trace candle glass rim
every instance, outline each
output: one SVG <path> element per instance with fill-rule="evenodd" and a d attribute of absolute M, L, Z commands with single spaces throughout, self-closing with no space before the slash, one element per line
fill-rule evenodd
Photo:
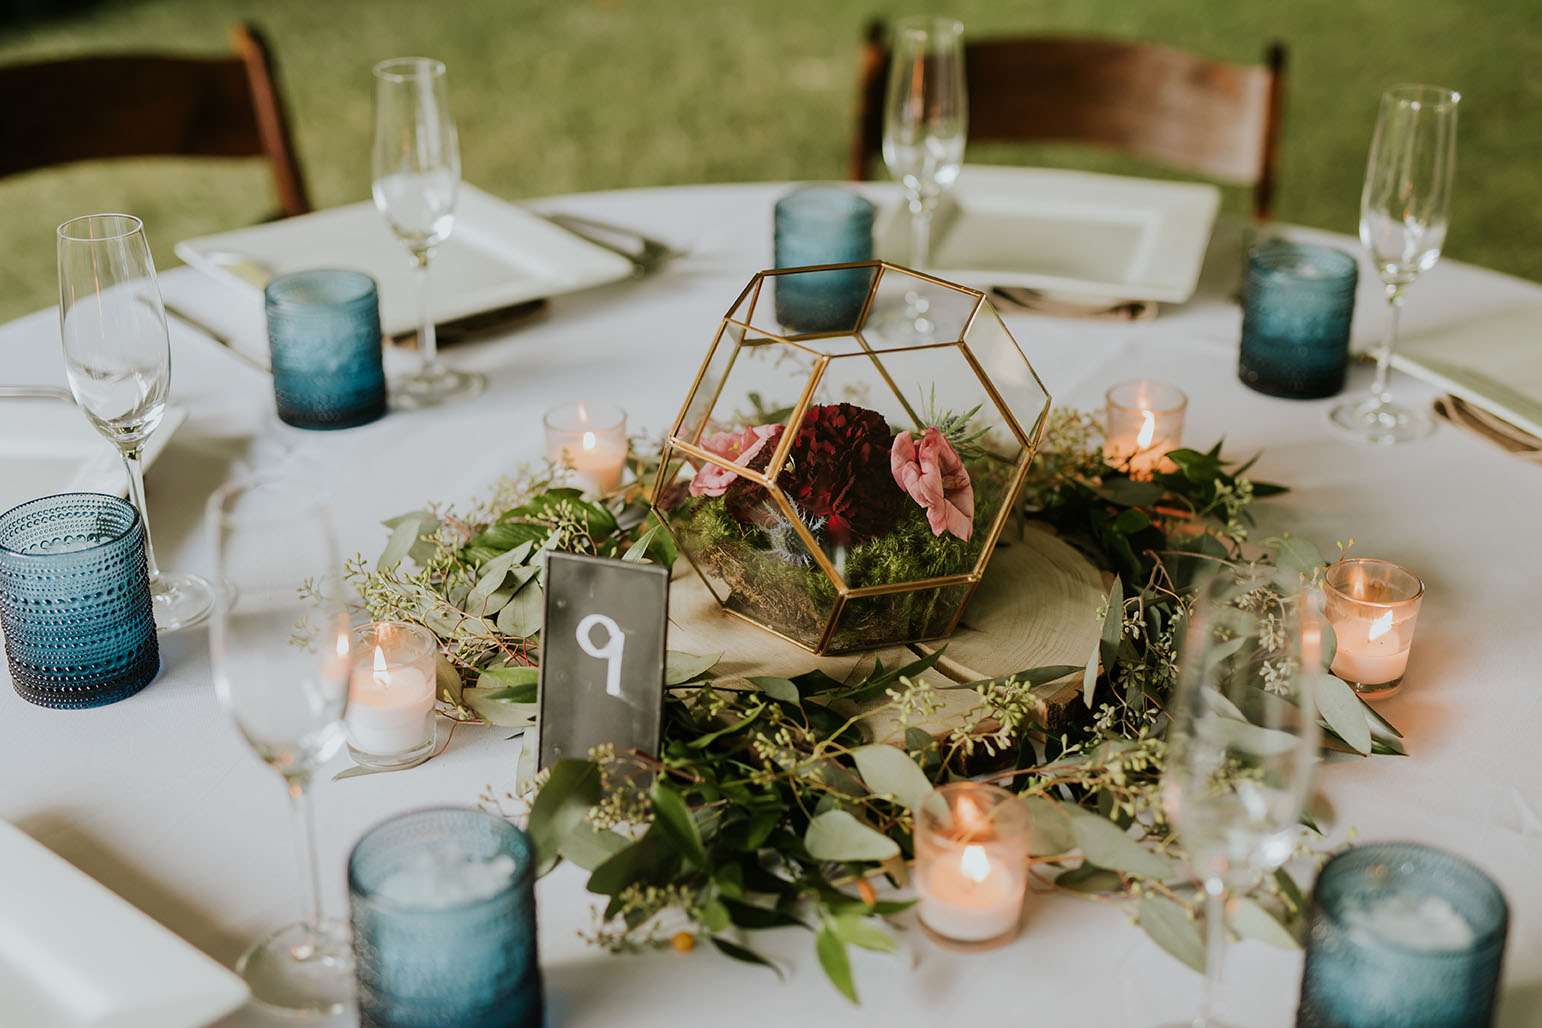
<path fill-rule="evenodd" d="M 438 642 L 436 636 L 426 628 L 411 622 L 397 620 L 370 621 L 353 627 L 349 631 L 350 644 L 354 649 L 354 667 L 366 667 L 362 658 L 365 635 L 373 631 L 374 644 L 385 650 L 379 639 L 379 629 L 384 625 L 400 631 L 413 641 L 412 655 L 401 659 L 387 659 L 386 669 L 413 665 L 431 655 L 437 657 Z"/>
<path fill-rule="evenodd" d="M 278 311 L 288 315 L 299 313 L 333 314 L 338 308 L 345 308 L 378 298 L 378 285 L 372 276 L 358 270 L 339 268 L 313 268 L 287 272 L 274 276 L 264 288 L 265 307 L 270 311 Z M 348 283 L 356 287 L 357 291 L 349 295 L 332 298 L 301 300 L 282 295 L 283 290 L 300 282 L 315 279 L 322 279 L 338 283 Z"/>
<path fill-rule="evenodd" d="M 1287 279 L 1292 282 L 1320 284 L 1324 287 L 1343 287 L 1347 281 L 1357 281 L 1359 263 L 1355 256 L 1341 249 L 1323 244 L 1307 243 L 1281 239 L 1271 239 L 1258 244 L 1250 250 L 1248 258 L 1248 272 L 1272 279 Z M 1331 272 L 1327 276 L 1316 278 L 1305 278 L 1293 273 L 1290 268 L 1281 268 L 1270 263 L 1269 259 L 1286 254 L 1293 254 L 1309 259 L 1317 266 Z"/>
<path fill-rule="evenodd" d="M 29 562 L 50 561 L 62 557 L 84 554 L 119 544 L 140 528 L 140 516 L 136 508 L 122 497 L 90 491 L 72 491 L 47 495 L 23 501 L 0 514 L 0 551 L 9 559 Z M 71 550 L 46 553 L 36 553 L 14 548 L 3 541 L 11 527 L 9 522 L 22 518 L 29 512 L 25 509 L 36 506 L 59 507 L 82 503 L 84 498 L 90 498 L 91 503 L 107 499 L 109 506 L 119 510 L 126 508 L 130 516 L 128 522 L 119 530 L 97 542 Z"/>
<path fill-rule="evenodd" d="M 1405 945 L 1398 939 L 1374 933 L 1375 943 L 1412 960 L 1434 962 L 1465 957 L 1504 945 L 1510 917 L 1509 903 L 1502 889 L 1492 877 L 1470 860 L 1444 849 L 1410 841 L 1387 841 L 1354 846 L 1334 856 L 1324 866 L 1313 889 L 1312 907 L 1342 932 L 1350 931 L 1336 908 L 1321 901 L 1319 891 L 1327 876 L 1363 872 L 1360 864 L 1370 861 L 1405 865 L 1414 859 L 1442 861 L 1455 867 L 1469 879 L 1468 884 L 1497 902 L 1498 916 L 1490 926 L 1480 932 L 1464 914 L 1461 919 L 1473 930 L 1474 939 L 1467 945 L 1444 949 L 1421 948 Z"/>
<path fill-rule="evenodd" d="M 1358 558 L 1344 557 L 1328 566 L 1323 575 L 1323 587 L 1332 597 L 1354 604 L 1371 607 L 1389 609 L 1413 605 L 1422 599 L 1426 588 L 1423 580 L 1402 566 L 1387 560 L 1375 558 Z M 1378 600 L 1356 597 L 1344 591 L 1341 585 L 1334 580 L 1335 569 L 1351 566 L 1379 565 L 1407 577 L 1415 587 L 1410 595 L 1396 600 Z"/>
<path fill-rule="evenodd" d="M 593 404 L 582 401 L 570 401 L 551 408 L 543 414 L 543 425 L 547 431 L 568 435 L 581 435 L 586 432 L 591 432 L 597 435 L 618 432 L 624 433 L 627 417 L 625 409 L 616 404 L 608 403 Z M 554 418 L 575 409 L 583 409 L 591 412 L 598 410 L 608 416 L 603 424 L 599 422 L 572 427 L 554 422 Z M 614 415 L 614 420 L 610 421 L 610 415 Z"/>
<path fill-rule="evenodd" d="M 954 847 L 961 845 L 982 845 L 1007 842 L 1018 839 L 1026 840 L 1031 830 L 1031 823 L 1026 806 L 1017 794 L 992 783 L 971 781 L 948 782 L 936 786 L 920 804 L 916 821 L 916 835 L 925 837 L 927 841 Z M 943 824 L 930 800 L 934 797 L 941 797 L 951 818 L 957 809 L 952 796 L 973 795 L 990 798 L 989 806 L 984 812 L 990 833 L 973 837 L 960 836 L 957 825 Z"/>
<path fill-rule="evenodd" d="M 1105 402 L 1110 410 L 1133 414 L 1149 411 L 1153 416 L 1167 416 L 1180 414 L 1187 410 L 1188 397 L 1182 389 L 1172 384 L 1150 379 L 1132 379 L 1117 383 L 1109 387 L 1105 393 Z M 1164 401 L 1175 405 L 1162 407 L 1120 401 L 1115 398 L 1116 392 L 1143 385 L 1170 391 L 1176 398 L 1168 398 Z"/>
<path fill-rule="evenodd" d="M 527 833 L 506 819 L 476 808 L 452 806 L 428 806 L 401 812 L 373 825 L 354 844 L 349 853 L 347 864 L 347 884 L 351 901 L 355 904 L 400 915 L 442 916 L 460 913 L 476 907 L 501 901 L 511 893 L 527 888 L 533 883 L 535 859 L 533 844 Z M 410 906 L 383 900 L 376 889 L 367 887 L 359 880 L 358 855 L 362 847 L 379 832 L 398 823 L 426 817 L 451 815 L 463 818 L 479 814 L 503 827 L 494 830 L 512 845 L 515 868 L 504 883 L 495 891 L 456 903 L 429 907 Z"/>

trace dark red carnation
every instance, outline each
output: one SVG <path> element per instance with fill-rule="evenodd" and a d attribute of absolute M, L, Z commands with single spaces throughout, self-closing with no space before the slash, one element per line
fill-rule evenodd
<path fill-rule="evenodd" d="M 853 546 L 890 531 L 905 511 L 906 495 L 894 486 L 889 456 L 893 435 L 881 413 L 850 404 L 816 405 L 808 409 L 777 482 L 807 519 L 823 521 L 821 532 L 834 545 Z M 767 517 L 762 489 L 740 478 L 724 497 L 731 513 L 742 522 L 759 523 Z M 748 466 L 757 470 L 765 469 L 771 446 L 767 446 Z"/>

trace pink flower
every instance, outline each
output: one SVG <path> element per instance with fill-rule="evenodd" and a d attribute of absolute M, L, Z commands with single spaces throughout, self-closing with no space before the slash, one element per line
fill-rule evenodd
<path fill-rule="evenodd" d="M 741 432 L 724 432 L 703 436 L 701 446 L 707 452 L 739 466 L 746 466 L 769 442 L 773 447 L 783 431 L 782 424 L 748 426 Z M 738 476 L 727 468 L 714 463 L 709 463 L 696 471 L 689 484 L 690 496 L 721 497 Z"/>
<path fill-rule="evenodd" d="M 926 510 L 929 524 L 935 536 L 939 536 L 946 530 L 965 542 L 971 538 L 974 498 L 969 475 L 958 453 L 937 427 L 927 429 L 918 447 L 907 431 L 896 434 L 890 454 L 891 470 L 896 483 Z"/>

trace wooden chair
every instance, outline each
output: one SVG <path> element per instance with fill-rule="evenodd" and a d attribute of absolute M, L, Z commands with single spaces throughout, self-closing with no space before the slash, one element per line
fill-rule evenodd
<path fill-rule="evenodd" d="M 1270 220 L 1275 187 L 1284 80 L 1285 48 L 1277 43 L 1268 47 L 1263 65 L 1251 66 L 1214 61 L 1164 46 L 1124 41 L 1049 37 L 1031 37 L 965 42 L 965 69 L 969 107 L 968 141 L 1075 142 L 1097 145 L 1225 183 L 1253 187 L 1253 215 L 1260 221 Z M 889 62 L 888 26 L 872 22 L 862 52 L 854 140 L 850 160 L 850 178 L 869 179 L 873 160 L 881 151 L 884 100 Z"/>
<path fill-rule="evenodd" d="M 0 141 L 0 176 L 88 159 L 159 155 L 241 157 L 265 156 L 272 173 L 281 216 L 305 213 L 311 208 L 293 146 L 286 113 L 274 79 L 271 52 L 259 30 L 244 22 L 231 28 L 232 56 L 216 58 L 121 55 L 83 56 L 0 68 L 0 94 L 10 98 Z"/>

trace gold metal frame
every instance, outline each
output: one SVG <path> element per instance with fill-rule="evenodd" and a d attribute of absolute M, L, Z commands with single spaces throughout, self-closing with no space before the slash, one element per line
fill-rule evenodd
<path fill-rule="evenodd" d="M 690 554 L 670 528 L 668 516 L 656 508 L 680 472 L 671 463 L 716 464 L 763 487 L 790 523 L 807 552 L 835 588 L 836 597 L 816 645 L 811 646 L 754 617 L 731 607 L 693 560 L 693 567 L 726 612 L 817 655 L 827 653 L 850 600 L 960 586 L 966 591 L 946 629 L 937 635 L 884 641 L 880 646 L 919 642 L 951 635 L 983 576 L 990 557 L 1013 510 L 1043 434 L 1051 404 L 1049 392 L 1004 324 L 999 326 L 1044 399 L 1033 425 L 1025 429 L 970 347 L 968 337 L 984 311 L 996 316 L 984 293 L 883 261 L 869 261 L 761 271 L 753 278 L 725 314 L 666 441 L 650 499 L 660 523 L 682 553 Z M 849 586 L 774 480 L 784 464 L 826 371 L 834 362 L 853 358 L 870 360 L 879 376 L 918 429 L 923 424 L 882 361 L 885 355 L 956 348 L 1020 448 L 1001 506 L 988 529 L 976 565 L 966 573 L 856 588 Z M 786 428 L 764 472 L 726 465 L 699 444 L 738 358 L 746 348 L 784 345 L 815 358 L 806 383 L 785 423 Z M 755 315 L 767 280 L 783 275 L 861 268 L 876 269 L 853 330 L 786 335 L 755 324 Z M 905 276 L 973 299 L 958 336 L 947 341 L 901 346 L 872 346 L 863 330 L 882 285 L 889 276 Z M 707 413 L 700 425 L 685 424 L 715 358 L 724 344 L 735 347 L 717 381 L 711 384 L 711 401 L 699 408 Z M 860 349 L 833 355 L 816 348 L 820 339 L 853 338 Z"/>

